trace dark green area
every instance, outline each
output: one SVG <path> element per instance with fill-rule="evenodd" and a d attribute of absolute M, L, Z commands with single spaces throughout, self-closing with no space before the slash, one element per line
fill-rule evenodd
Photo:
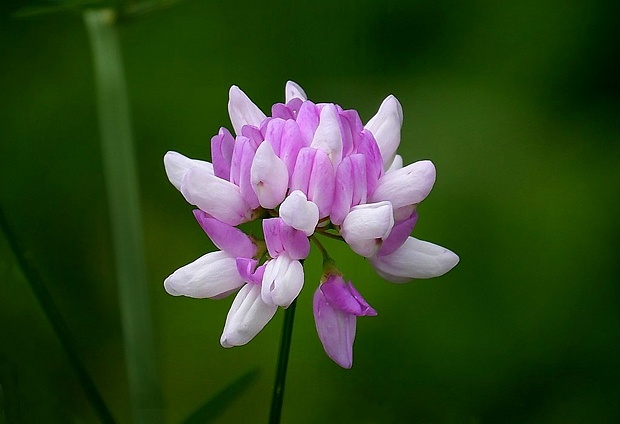
<path fill-rule="evenodd" d="M 311 301 L 320 273 L 320 255 L 315 251 L 306 262 L 306 285 L 298 302 L 283 412 L 283 423 L 617 423 L 620 418 L 619 232 L 620 186 L 617 1 L 416 1 L 214 2 L 186 0 L 166 9 L 119 23 L 134 123 L 156 340 L 167 422 L 178 423 L 249 369 L 261 369 L 255 383 L 223 413 L 218 422 L 267 422 L 282 319 L 282 311 L 247 347 L 221 349 L 219 338 L 231 299 L 216 301 L 170 297 L 163 291 L 162 281 L 170 272 L 214 248 L 192 218 L 191 208 L 166 180 L 161 159 L 168 149 L 208 160 L 210 137 L 229 122 L 226 109 L 228 86 L 238 84 L 264 111 L 283 98 L 283 85 L 289 78 L 302 85 L 312 100 L 335 102 L 358 111 L 367 121 L 387 94 L 396 94 L 403 106 L 405 118 L 400 151 L 406 162 L 431 158 L 439 173 L 433 193 L 422 205 L 414 236 L 446 246 L 461 255 L 461 264 L 445 277 L 397 285 L 380 280 L 365 261 L 330 239 L 325 244 L 340 267 L 380 315 L 359 319 L 353 370 L 340 370 L 323 352 L 313 324 Z M 29 261 L 35 264 L 74 338 L 79 355 L 119 423 L 130 419 L 117 296 L 96 115 L 91 56 L 83 22 L 77 10 L 16 20 L 11 14 L 36 2 L 11 0 L 0 5 L 0 203 Z M 77 377 L 11 253 L 5 237 L 0 236 L 0 423 L 97 422 Z"/>

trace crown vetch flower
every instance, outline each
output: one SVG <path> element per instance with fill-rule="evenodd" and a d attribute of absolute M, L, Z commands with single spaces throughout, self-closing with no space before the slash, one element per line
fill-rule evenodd
<path fill-rule="evenodd" d="M 317 332 L 326 352 L 330 358 L 343 368 L 351 368 L 353 357 L 353 346 L 356 330 L 356 317 L 361 316 L 376 316 L 377 312 L 368 304 L 350 282 L 346 283 L 340 274 L 332 274 L 319 286 L 314 295 L 313 307 Z"/>
<path fill-rule="evenodd" d="M 163 157 L 167 176 L 189 203 L 198 207 L 194 214 L 200 225 L 220 251 L 209 253 L 176 271 L 165 280 L 164 287 L 171 295 L 218 299 L 238 291 L 227 317 L 220 343 L 225 347 L 243 345 L 253 338 L 274 315 L 278 307 L 288 308 L 305 285 L 303 262 L 310 252 L 310 237 L 314 240 L 325 258 L 326 270 L 314 297 L 314 312 L 318 335 L 328 355 L 345 369 L 351 366 L 357 316 L 377 315 L 350 282 L 346 283 L 317 237 L 321 235 L 342 240 L 356 253 L 368 259 L 378 274 L 389 281 L 400 282 L 443 275 L 458 263 L 458 256 L 445 248 L 410 237 L 418 218 L 417 206 L 429 195 L 434 183 L 436 170 L 432 162 L 425 160 L 403 166 L 403 158 L 396 153 L 400 142 L 404 111 L 395 96 L 390 95 L 381 104 L 376 114 L 364 125 L 355 110 L 346 110 L 334 103 L 313 103 L 299 85 L 289 81 L 285 88 L 285 102 L 272 105 L 269 117 L 236 85 L 230 88 L 228 107 L 233 132 L 222 127 L 211 140 L 211 162 L 188 158 L 176 152 L 169 152 Z M 262 219 L 263 238 L 248 236 L 235 226 L 256 219 Z"/>

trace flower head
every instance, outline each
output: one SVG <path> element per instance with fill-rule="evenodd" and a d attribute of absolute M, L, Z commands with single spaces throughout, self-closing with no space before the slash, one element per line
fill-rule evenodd
<path fill-rule="evenodd" d="M 327 354 L 340 366 L 350 369 L 357 317 L 377 315 L 350 282 L 346 283 L 317 237 L 321 235 L 342 240 L 356 253 L 367 259 L 380 276 L 394 283 L 442 275 L 458 264 L 458 256 L 445 248 L 410 237 L 418 217 L 417 206 L 429 195 L 435 180 L 435 166 L 427 159 L 404 166 L 402 158 L 398 153 L 404 110 L 392 94 L 384 100 L 375 116 L 364 125 L 355 110 L 346 110 L 334 103 L 312 103 L 299 85 L 289 81 L 285 88 L 285 102 L 273 104 L 269 117 L 236 85 L 230 88 L 228 107 L 232 129 L 221 128 L 211 140 L 211 162 L 188 158 L 176 152 L 168 152 L 163 159 L 167 176 L 189 203 L 198 207 L 194 217 L 220 251 L 208 253 L 176 271 L 165 280 L 164 287 L 171 295 L 218 299 L 238 291 L 226 320 L 221 340 L 223 347 L 241 346 L 253 338 L 274 315 L 278 307 L 286 308 L 293 303 L 305 284 L 303 261 L 310 252 L 310 237 L 316 242 L 328 266 L 314 296 L 314 314 L 318 334 Z M 262 219 L 263 237 L 249 237 L 235 226 L 256 219 Z"/>

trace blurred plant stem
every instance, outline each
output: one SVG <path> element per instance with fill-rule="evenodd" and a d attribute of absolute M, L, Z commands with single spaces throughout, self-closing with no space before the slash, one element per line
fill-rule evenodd
<path fill-rule="evenodd" d="M 283 400 L 288 362 L 290 350 L 295 312 L 297 300 L 296 298 L 289 307 L 285 311 L 281 340 L 279 349 L 275 383 L 273 390 L 272 401 L 269 420 L 269 424 L 279 424 L 280 422 Z"/>
<path fill-rule="evenodd" d="M 118 35 L 115 24 L 116 14 L 112 9 L 94 9 L 85 11 L 83 16 L 89 37 L 94 63 L 94 76 L 96 85 L 99 126 L 102 145 L 103 165 L 107 192 L 122 322 L 124 351 L 129 383 L 133 418 L 133 423 L 162 423 L 162 395 L 157 375 L 144 253 L 137 173 L 134 154 L 129 106 Z"/>
<path fill-rule="evenodd" d="M 97 388 L 80 359 L 78 355 L 75 342 L 70 333 L 69 329 L 46 287 L 36 268 L 30 263 L 20 247 L 17 238 L 13 233 L 1 207 L 0 210 L 0 226 L 15 257 L 21 271 L 32 290 L 36 298 L 68 357 L 70 363 L 76 373 L 81 386 L 92 407 L 102 423 L 115 423 L 114 419 Z"/>

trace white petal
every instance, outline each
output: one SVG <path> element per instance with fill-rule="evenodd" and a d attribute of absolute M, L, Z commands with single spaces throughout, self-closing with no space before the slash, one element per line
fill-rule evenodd
<path fill-rule="evenodd" d="M 250 175 L 252 187 L 258 198 L 260 205 L 266 209 L 272 209 L 279 205 L 285 198 L 288 185 L 288 171 L 283 161 L 275 154 L 271 145 L 269 142 L 264 142 L 259 145 L 251 166 Z"/>
<path fill-rule="evenodd" d="M 428 196 L 434 184 L 436 176 L 435 167 L 431 161 L 425 160 L 413 163 L 403 168 L 398 169 L 384 175 L 379 180 L 377 186 L 371 197 L 371 201 L 375 202 L 380 201 L 390 201 L 395 209 L 409 205 L 418 204 Z"/>
<path fill-rule="evenodd" d="M 239 292 L 235 298 L 228 314 L 220 342 L 223 347 L 231 347 L 244 345 L 257 335 L 271 319 L 277 310 L 277 306 L 267 305 L 262 301 L 260 286 L 255 284 L 246 284 Z"/>
<path fill-rule="evenodd" d="M 299 85 L 292 81 L 287 81 L 285 88 L 285 103 L 287 103 L 294 98 L 298 98 L 305 102 L 307 99 L 306 93 L 304 91 Z"/>
<path fill-rule="evenodd" d="M 180 192 L 181 188 L 181 183 L 186 172 L 193 167 L 200 167 L 213 174 L 213 165 L 209 162 L 189 158 L 179 153 L 173 151 L 169 151 L 164 156 L 164 164 L 166 173 L 169 180 Z"/>
<path fill-rule="evenodd" d="M 334 104 L 326 104 L 322 109 L 320 115 L 320 121 L 313 138 L 310 147 L 322 150 L 327 154 L 335 169 L 342 159 L 342 148 L 343 150 L 342 134 L 340 128 L 338 112 Z"/>
<path fill-rule="evenodd" d="M 239 87 L 233 85 L 229 91 L 229 98 L 228 109 L 232 125 L 236 135 L 241 135 L 242 127 L 247 124 L 259 127 L 261 123 L 266 117 L 265 115 L 250 99 Z"/>
<path fill-rule="evenodd" d="M 392 162 L 389 167 L 386 171 L 386 173 L 389 173 L 397 170 L 402 168 L 403 166 L 403 159 L 401 155 L 396 154 L 393 161 Z"/>
<path fill-rule="evenodd" d="M 299 261 L 291 259 L 286 253 L 283 253 L 277 258 L 268 262 L 266 266 L 262 282 L 261 296 L 263 300 L 266 304 L 280 306 L 287 308 L 299 294 L 303 286 L 304 278 L 303 267 Z"/>
<path fill-rule="evenodd" d="M 282 203 L 279 210 L 280 216 L 285 223 L 298 230 L 302 231 L 308 236 L 313 234 L 319 219 L 319 211 L 316 204 L 308 200 L 305 194 L 299 190 L 294 190 Z"/>
<path fill-rule="evenodd" d="M 222 251 L 217 251 L 204 255 L 193 262 L 178 269 L 164 281 L 164 288 L 170 294 L 176 296 L 186 296 L 196 298 L 214 298 L 243 286 L 244 282 L 237 270 L 235 258 Z"/>
<path fill-rule="evenodd" d="M 194 167 L 187 171 L 181 184 L 181 192 L 187 201 L 191 204 L 195 205 L 215 218 L 227 224 L 235 226 L 250 219 L 251 209 L 242 196 L 239 187 L 232 183 L 217 177 L 203 168 Z"/>
<path fill-rule="evenodd" d="M 394 223 L 392 206 L 390 202 L 385 201 L 381 202 L 354 206 L 344 220 L 341 227 L 340 232 L 353 251 L 365 257 L 370 257 L 377 253 L 382 243 L 389 235 Z"/>
<path fill-rule="evenodd" d="M 445 248 L 428 242 L 409 237 L 401 247 L 389 255 L 371 258 L 371 263 L 380 275 L 387 280 L 394 282 L 403 282 L 414 279 L 430 278 L 440 276 L 446 273 L 459 263 L 459 258 L 456 254 Z"/>
<path fill-rule="evenodd" d="M 393 95 L 389 95 L 382 103 L 376 115 L 367 122 L 365 128 L 373 134 L 376 140 L 383 159 L 384 169 L 387 169 L 392 162 L 396 151 L 400 142 L 402 122 L 403 122 L 403 114 L 402 107 L 398 100 Z"/>

